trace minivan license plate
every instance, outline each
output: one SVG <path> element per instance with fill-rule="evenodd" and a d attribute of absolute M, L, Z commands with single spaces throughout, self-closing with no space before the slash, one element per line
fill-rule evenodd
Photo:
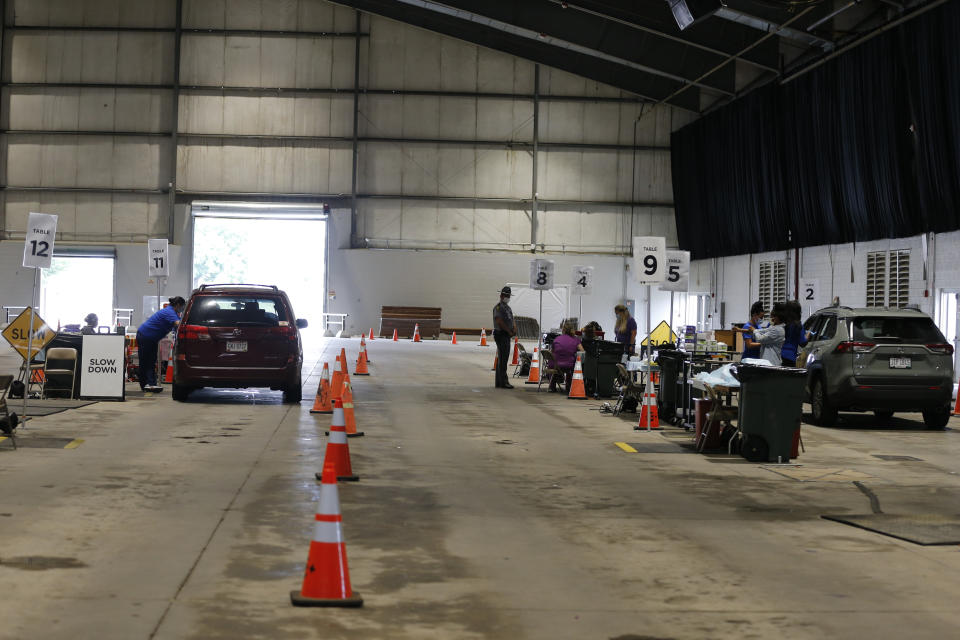
<path fill-rule="evenodd" d="M 226 351 L 231 352 L 247 352 L 247 341 L 228 341 L 226 344 Z"/>
<path fill-rule="evenodd" d="M 889 368 L 906 369 L 911 368 L 911 358 L 897 357 L 891 357 L 889 360 Z"/>

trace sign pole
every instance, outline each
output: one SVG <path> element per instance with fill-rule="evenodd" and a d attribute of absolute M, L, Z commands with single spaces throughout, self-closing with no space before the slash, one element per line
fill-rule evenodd
<path fill-rule="evenodd" d="M 539 310 L 538 325 L 539 329 L 538 338 L 538 349 L 542 350 L 543 347 L 542 342 L 544 331 L 543 333 L 542 320 L 542 308 L 543 304 L 542 302 L 543 292 L 542 289 L 539 293 Z"/>
<path fill-rule="evenodd" d="M 646 357 L 647 367 L 646 373 L 647 379 L 644 392 L 645 402 L 648 402 L 651 397 L 653 391 L 652 384 L 652 372 L 650 369 L 652 361 L 652 354 L 653 346 L 651 322 L 652 312 L 651 285 L 646 285 L 647 302 L 647 313 L 646 320 L 648 336 L 652 336 L 648 340 Z M 648 406 L 646 413 L 646 430 L 651 432 L 651 420 L 652 406 Z"/>
<path fill-rule="evenodd" d="M 670 330 L 670 339 L 673 335 L 672 327 L 672 323 L 674 318 L 674 293 L 675 292 L 671 291 L 670 296 L 670 319 L 668 323 Z"/>
<path fill-rule="evenodd" d="M 32 347 L 34 332 L 34 324 L 35 308 L 38 295 L 39 282 L 39 274 L 40 270 L 37 266 L 35 269 L 35 274 L 28 334 L 28 341 L 27 352 L 25 361 L 26 365 L 26 383 L 24 387 L 22 410 L 24 425 L 27 419 L 27 402 L 29 394 L 29 388 L 32 377 L 32 371 L 31 367 L 32 359 Z"/>

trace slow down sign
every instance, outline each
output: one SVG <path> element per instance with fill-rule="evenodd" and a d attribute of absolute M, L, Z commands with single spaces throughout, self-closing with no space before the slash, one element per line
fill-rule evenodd
<path fill-rule="evenodd" d="M 125 338 L 121 335 L 84 335 L 82 346 L 82 361 L 78 363 L 78 374 L 80 378 L 80 396 L 86 398 L 110 398 L 124 400 L 125 351 Z"/>

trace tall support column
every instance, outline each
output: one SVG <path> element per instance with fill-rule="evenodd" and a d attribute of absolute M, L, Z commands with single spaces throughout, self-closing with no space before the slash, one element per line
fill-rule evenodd
<path fill-rule="evenodd" d="M 176 0 L 176 10 L 174 39 L 173 81 L 172 94 L 170 149 L 168 167 L 168 239 L 171 244 L 175 242 L 175 211 L 177 179 L 178 145 L 179 115 L 180 80 L 180 68 L 183 0 Z"/>
<path fill-rule="evenodd" d="M 533 139 L 532 172 L 532 195 L 531 218 L 531 252 L 535 252 L 536 248 L 538 232 L 538 160 L 539 134 L 540 72 L 540 67 L 538 63 L 534 69 L 534 92 L 533 115 Z"/>
<path fill-rule="evenodd" d="M 6 0 L 0 0 L 0 80 L 7 78 L 12 79 L 12 74 L 7 74 L 5 68 L 7 61 L 3 55 L 6 39 L 5 27 L 7 23 L 7 5 Z M 0 196 L 0 240 L 7 239 L 6 222 L 6 190 Z M 9 128 L 8 115 L 9 91 L 5 100 L 0 101 L 0 125 L 5 130 Z M 7 155 L 5 154 L 0 160 L 0 187 L 5 187 L 7 183 L 7 172 L 8 162 Z M 7 144 L 2 144 L 0 148 L 7 149 Z M 1 138 L 7 138 L 7 134 L 3 133 Z"/>
<path fill-rule="evenodd" d="M 358 176 L 359 138 L 359 109 L 360 75 L 361 11 L 355 11 L 355 45 L 353 101 L 352 175 L 351 188 L 351 230 L 350 241 L 351 247 L 358 247 L 363 245 L 358 238 L 358 213 L 357 208 Z"/>

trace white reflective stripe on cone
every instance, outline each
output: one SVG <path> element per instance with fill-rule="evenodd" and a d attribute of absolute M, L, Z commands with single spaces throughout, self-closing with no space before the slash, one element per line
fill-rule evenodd
<path fill-rule="evenodd" d="M 331 426 L 336 426 L 345 427 L 345 416 L 343 407 L 334 408 Z"/>
<path fill-rule="evenodd" d="M 320 490 L 320 499 L 317 515 L 341 515 L 340 506 L 336 484 L 322 484 Z"/>
<path fill-rule="evenodd" d="M 334 522 L 316 521 L 313 536 L 313 542 L 343 544 L 344 540 L 340 522 Z"/>
<path fill-rule="evenodd" d="M 329 440 L 329 444 L 343 445 L 347 444 L 347 435 L 344 429 L 335 429 L 336 425 L 330 429 Z"/>

